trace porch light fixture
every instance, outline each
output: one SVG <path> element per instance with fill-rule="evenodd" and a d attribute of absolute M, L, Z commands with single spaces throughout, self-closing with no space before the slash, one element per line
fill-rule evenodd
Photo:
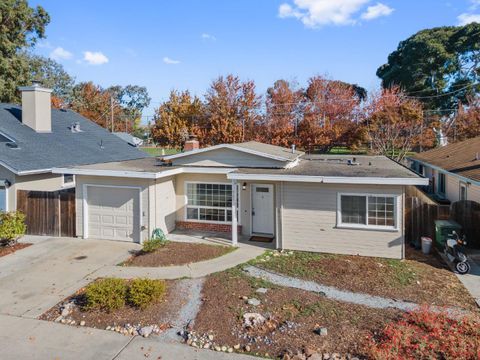
<path fill-rule="evenodd" d="M 246 190 L 247 186 L 247 184 L 245 181 L 242 185 L 242 190 Z"/>

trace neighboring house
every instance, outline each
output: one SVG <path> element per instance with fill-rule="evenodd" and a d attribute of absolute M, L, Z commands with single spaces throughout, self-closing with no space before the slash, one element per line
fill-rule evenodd
<path fill-rule="evenodd" d="M 143 145 L 144 141 L 143 140 L 128 133 L 124 132 L 115 132 L 112 134 L 114 134 L 126 142 L 130 145 L 135 147 L 139 147 Z"/>
<path fill-rule="evenodd" d="M 12 211 L 17 209 L 17 194 L 21 191 L 37 191 L 44 192 L 48 198 L 48 193 L 75 187 L 75 178 L 73 174 L 52 174 L 52 168 L 78 165 L 145 158 L 146 154 L 132 147 L 116 136 L 78 114 L 69 110 L 51 110 L 51 90 L 35 85 L 21 88 L 22 96 L 22 106 L 10 104 L 0 104 L 0 211 Z"/>
<path fill-rule="evenodd" d="M 201 231 L 229 232 L 234 245 L 239 235 L 243 238 L 254 236 L 273 240 L 275 248 L 398 258 L 404 257 L 404 225 L 403 221 L 405 188 L 410 185 L 426 185 L 429 181 L 388 158 L 380 156 L 343 156 L 309 155 L 290 149 L 254 142 L 218 145 L 199 149 L 197 140 L 189 140 L 184 146 L 188 151 L 159 159 L 151 158 L 53 169 L 56 174 L 76 174 L 77 232 L 78 237 L 143 242 L 156 227 L 168 233 L 176 229 L 191 229 Z"/>
<path fill-rule="evenodd" d="M 434 194 L 436 198 L 449 200 L 451 203 L 461 200 L 471 200 L 480 203 L 480 137 L 450 144 L 421 153 L 409 158 L 410 166 L 413 170 L 429 179 L 429 185 L 424 189 L 429 193 Z"/>

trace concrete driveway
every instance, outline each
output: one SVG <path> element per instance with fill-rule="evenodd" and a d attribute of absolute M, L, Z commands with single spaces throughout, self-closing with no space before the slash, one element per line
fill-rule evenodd
<path fill-rule="evenodd" d="M 12 254 L 0 258 L 0 314 L 37 318 L 41 314 L 72 293 L 92 280 L 90 275 L 103 267 L 116 264 L 130 256 L 128 251 L 139 248 L 138 244 L 98 240 L 89 240 L 69 238 L 49 238 Z"/>

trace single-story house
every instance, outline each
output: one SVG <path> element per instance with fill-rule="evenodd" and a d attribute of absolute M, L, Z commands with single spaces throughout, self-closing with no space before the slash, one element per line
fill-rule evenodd
<path fill-rule="evenodd" d="M 121 139 L 91 121 L 72 111 L 60 109 L 51 109 L 51 90 L 37 85 L 19 88 L 22 94 L 22 106 L 0 103 L 0 211 L 18 210 L 19 198 L 27 192 L 36 192 L 30 200 L 35 202 L 35 207 L 27 217 L 38 216 L 37 220 L 29 217 L 30 223 L 41 221 L 55 220 L 43 210 L 41 202 L 45 205 L 56 196 L 58 191 L 75 190 L 75 178 L 73 174 L 52 173 L 52 168 L 146 158 L 147 154 L 131 146 Z M 49 228 L 40 224 L 39 229 Z"/>
<path fill-rule="evenodd" d="M 468 140 L 450 144 L 417 154 L 408 159 L 411 168 L 419 174 L 429 179 L 429 185 L 424 189 L 429 193 L 434 194 L 437 198 L 449 200 L 451 203 L 462 200 L 471 200 L 480 203 L 480 137 L 476 137 Z"/>
<path fill-rule="evenodd" d="M 234 245 L 239 239 L 255 237 L 271 239 L 275 248 L 397 258 L 404 257 L 404 199 L 406 186 L 428 184 L 428 180 L 409 169 L 383 156 L 350 156 L 308 155 L 296 150 L 255 142 L 224 144 L 199 149 L 198 141 L 191 139 L 184 146 L 188 151 L 160 158 L 148 158 L 55 168 L 53 172 L 59 174 L 74 174 L 76 178 L 76 195 L 77 237 L 142 242 L 158 227 L 168 234 L 175 229 L 191 229 L 197 231 L 226 232 Z"/>

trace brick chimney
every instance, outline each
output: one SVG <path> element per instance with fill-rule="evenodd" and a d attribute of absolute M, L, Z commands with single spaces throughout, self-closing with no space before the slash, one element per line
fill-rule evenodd
<path fill-rule="evenodd" d="M 184 146 L 184 150 L 185 152 L 199 149 L 199 141 L 198 141 L 196 136 L 194 135 L 190 135 L 188 140 L 185 142 Z"/>
<path fill-rule="evenodd" d="M 51 132 L 51 89 L 43 88 L 39 83 L 35 82 L 30 86 L 18 87 L 22 94 L 22 123 L 28 126 L 37 132 L 42 133 L 46 133 Z"/>

